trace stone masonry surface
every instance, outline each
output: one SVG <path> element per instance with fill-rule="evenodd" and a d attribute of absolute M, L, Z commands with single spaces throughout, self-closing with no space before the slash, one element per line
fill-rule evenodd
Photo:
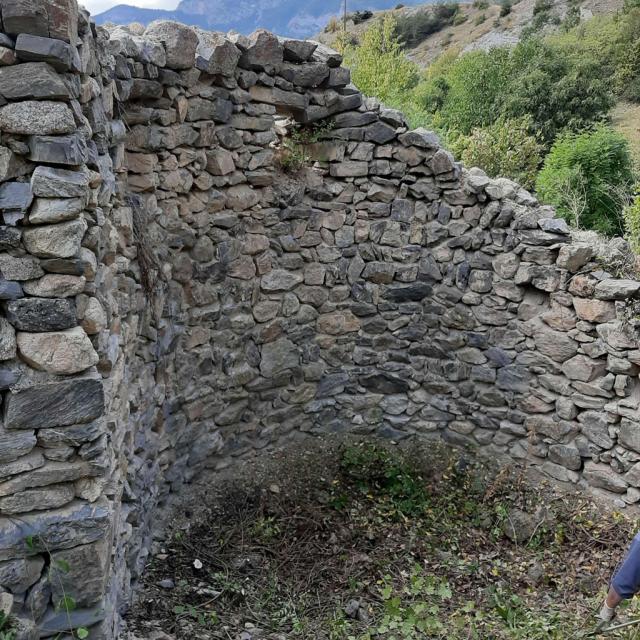
<path fill-rule="evenodd" d="M 640 282 L 616 279 L 596 265 L 590 245 L 572 242 L 566 225 L 518 185 L 461 167 L 432 132 L 408 129 L 403 115 L 360 95 L 338 54 L 314 43 L 280 39 L 263 31 L 246 36 L 206 33 L 167 21 L 140 27 L 98 28 L 73 0 L 0 0 L 0 394 L 0 591 L 20 621 L 20 640 L 52 637 L 80 626 L 90 627 L 90 639 L 114 638 L 149 549 L 154 521 L 170 495 L 204 469 L 220 469 L 239 457 L 303 434 L 360 433 L 399 439 L 412 435 L 442 439 L 534 466 L 549 477 L 602 495 L 620 505 L 640 502 L 640 346 L 629 316 L 640 293 Z M 294 173 L 282 171 L 283 140 L 293 123 L 320 131 L 305 149 L 306 165 Z M 70 613 L 58 607 L 65 594 L 77 603 Z"/>

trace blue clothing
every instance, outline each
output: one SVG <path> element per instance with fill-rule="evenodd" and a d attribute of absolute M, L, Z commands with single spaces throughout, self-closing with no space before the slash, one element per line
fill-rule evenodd
<path fill-rule="evenodd" d="M 624 599 L 628 599 L 632 597 L 640 591 L 640 532 L 634 538 L 622 564 L 614 575 L 611 585 L 617 594 Z"/>

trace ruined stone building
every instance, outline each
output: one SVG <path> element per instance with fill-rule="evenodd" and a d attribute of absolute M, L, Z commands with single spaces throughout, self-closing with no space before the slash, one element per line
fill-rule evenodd
<path fill-rule="evenodd" d="M 463 168 L 428 130 L 410 131 L 402 114 L 361 96 L 338 54 L 314 43 L 280 39 L 266 32 L 225 36 L 164 22 L 146 28 L 98 28 L 73 0 L 0 0 L 0 391 L 0 592 L 8 593 L 25 638 L 51 637 L 82 625 L 93 638 L 115 638 L 134 583 L 144 566 L 153 524 L 168 497 L 204 469 L 218 470 L 235 459 L 308 434 L 351 432 L 401 439 L 413 435 L 472 445 L 486 453 L 533 465 L 546 475 L 625 504 L 640 501 L 639 347 L 630 316 L 640 283 L 613 277 L 594 262 L 592 247 L 571 241 L 567 225 L 515 183 Z M 75 599 L 74 611 L 59 610 L 63 593 Z"/>

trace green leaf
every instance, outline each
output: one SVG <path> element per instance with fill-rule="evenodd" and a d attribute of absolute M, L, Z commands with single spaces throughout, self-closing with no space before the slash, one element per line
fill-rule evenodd
<path fill-rule="evenodd" d="M 84 627 L 79 627 L 76 631 L 76 633 L 77 637 L 81 640 L 88 638 L 89 634 L 89 630 Z"/>

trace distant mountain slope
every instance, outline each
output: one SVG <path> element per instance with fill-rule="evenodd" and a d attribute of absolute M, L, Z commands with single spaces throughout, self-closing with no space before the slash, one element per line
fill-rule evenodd
<path fill-rule="evenodd" d="M 326 24 L 330 17 L 340 13 L 343 0 L 308 0 L 304 2 L 297 0 L 182 0 L 175 11 L 144 9 L 122 4 L 96 16 L 96 21 L 100 24 L 107 22 L 122 24 L 137 22 L 145 24 L 157 19 L 170 19 L 214 30 L 223 31 L 235 30 L 244 33 L 249 33 L 257 28 L 262 27 L 279 34 L 297 37 L 308 37 L 321 30 Z M 348 0 L 348 10 L 352 12 L 364 10 L 382 10 L 392 8 L 399 4 L 398 0 Z M 403 0 L 402 4 L 409 5 L 424 4 L 424 0 Z"/>

